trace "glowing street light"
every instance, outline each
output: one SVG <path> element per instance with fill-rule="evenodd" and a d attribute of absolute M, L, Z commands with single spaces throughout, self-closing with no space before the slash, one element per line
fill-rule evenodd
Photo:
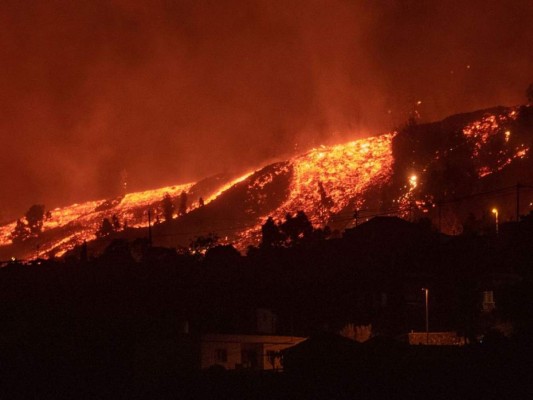
<path fill-rule="evenodd" d="M 492 211 L 492 212 L 495 216 L 495 229 L 497 236 L 499 232 L 499 214 L 497 208 L 493 208 Z"/>
<path fill-rule="evenodd" d="M 422 288 L 422 292 L 423 290 L 425 293 L 425 316 L 426 328 L 426 345 L 430 344 L 429 343 L 429 314 L 428 301 L 429 289 L 427 288 Z"/>

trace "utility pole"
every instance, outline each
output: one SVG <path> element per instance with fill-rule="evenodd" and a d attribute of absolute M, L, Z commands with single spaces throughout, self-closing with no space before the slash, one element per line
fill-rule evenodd
<path fill-rule="evenodd" d="M 359 226 L 358 225 L 358 218 L 359 216 L 358 211 L 359 210 L 355 209 L 353 217 L 354 217 L 355 221 L 355 227 Z"/>
<path fill-rule="evenodd" d="M 495 216 L 495 230 L 497 236 L 499 233 L 499 213 L 497 208 L 493 208 L 492 211 L 492 212 Z"/>
<path fill-rule="evenodd" d="M 441 223 L 442 215 L 441 202 L 439 202 L 437 203 L 438 209 L 438 223 L 439 233 L 442 233 L 442 228 Z"/>
<path fill-rule="evenodd" d="M 520 210 L 520 191 L 521 187 L 520 183 L 517 183 L 516 188 L 516 221 L 518 224 L 520 215 L 519 216 Z"/>
<path fill-rule="evenodd" d="M 429 289 L 427 288 L 422 288 L 422 289 L 425 293 L 425 317 L 426 327 L 425 325 L 426 333 L 426 345 L 430 344 L 429 343 L 429 314 L 428 301 L 428 297 Z"/>
<path fill-rule="evenodd" d="M 151 248 L 152 244 L 152 239 L 151 222 L 151 211 L 149 208 L 148 213 L 148 235 L 149 245 Z"/>

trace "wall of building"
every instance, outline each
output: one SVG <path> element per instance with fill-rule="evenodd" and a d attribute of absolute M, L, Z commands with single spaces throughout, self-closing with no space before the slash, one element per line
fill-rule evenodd
<path fill-rule="evenodd" d="M 456 345 L 460 346 L 465 344 L 463 337 L 458 336 L 456 332 L 430 332 L 428 335 L 424 332 L 409 332 L 407 336 L 408 343 L 412 345 L 426 344 L 433 345 Z"/>
<path fill-rule="evenodd" d="M 201 369 L 209 368 L 214 365 L 220 365 L 226 369 L 249 368 L 265 370 L 276 369 L 281 369 L 281 365 L 279 357 L 272 357 L 275 353 L 299 343 L 306 339 L 302 337 L 285 336 L 265 335 L 241 335 L 212 334 L 201 337 Z"/>

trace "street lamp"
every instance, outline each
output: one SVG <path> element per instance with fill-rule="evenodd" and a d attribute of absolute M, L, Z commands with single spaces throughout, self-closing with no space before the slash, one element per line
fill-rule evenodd
<path fill-rule="evenodd" d="M 426 332 L 426 345 L 429 344 L 429 314 L 428 301 L 429 289 L 427 288 L 422 288 L 422 292 L 423 290 L 425 293 L 425 312 Z"/>
<path fill-rule="evenodd" d="M 492 212 L 495 216 L 495 227 L 496 235 L 498 235 L 499 231 L 499 217 L 498 219 L 499 214 L 497 208 L 493 208 L 492 211 Z"/>

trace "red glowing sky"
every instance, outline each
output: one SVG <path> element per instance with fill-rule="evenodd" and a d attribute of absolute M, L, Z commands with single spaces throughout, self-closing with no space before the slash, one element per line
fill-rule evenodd
<path fill-rule="evenodd" d="M 197 179 L 224 170 L 251 168 L 279 156 L 321 144 L 353 139 L 357 135 L 388 130 L 405 120 L 414 103 L 421 99 L 420 112 L 423 120 L 434 120 L 450 114 L 496 105 L 513 105 L 525 102 L 525 89 L 533 80 L 533 3 L 529 0 L 499 1 L 422 1 L 418 0 L 302 1 L 97 1 L 4 0 L 0 5 L 0 91 L 2 150 L 0 165 L 0 220 L 24 212 L 31 204 L 41 203 L 50 208 L 82 200 L 112 196 L 118 192 L 121 170 L 127 169 L 131 191 Z"/>

